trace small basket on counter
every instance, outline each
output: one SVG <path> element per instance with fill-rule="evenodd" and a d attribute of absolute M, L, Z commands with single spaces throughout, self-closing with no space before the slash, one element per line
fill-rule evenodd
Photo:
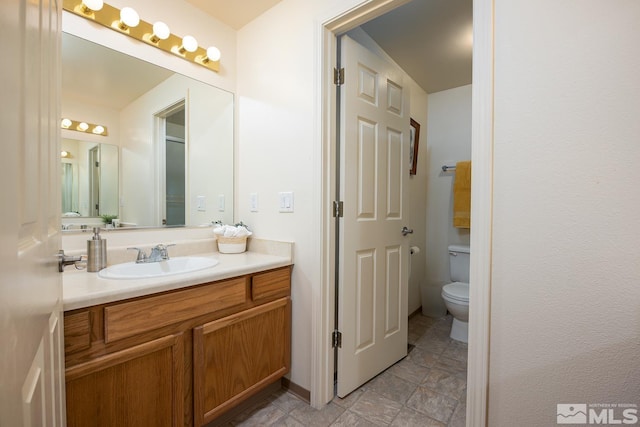
<path fill-rule="evenodd" d="M 252 234 L 244 224 L 240 223 L 234 226 L 218 224 L 215 224 L 214 233 L 218 246 L 218 252 L 226 254 L 231 254 L 242 253 L 246 251 L 247 240 Z"/>

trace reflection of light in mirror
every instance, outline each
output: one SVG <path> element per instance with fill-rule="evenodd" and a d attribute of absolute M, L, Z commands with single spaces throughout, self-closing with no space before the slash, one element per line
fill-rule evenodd
<path fill-rule="evenodd" d="M 106 127 L 102 125 L 95 124 L 84 122 L 75 121 L 64 117 L 61 121 L 61 128 L 64 129 L 81 132 L 90 133 L 101 136 L 107 136 L 108 132 Z"/>

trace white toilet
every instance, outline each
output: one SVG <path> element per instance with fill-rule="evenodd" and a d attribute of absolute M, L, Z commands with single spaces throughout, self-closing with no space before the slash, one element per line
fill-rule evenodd
<path fill-rule="evenodd" d="M 470 250 L 469 246 L 457 245 L 448 246 L 450 262 L 450 278 L 453 282 L 443 286 L 441 294 L 447 309 L 454 317 L 450 334 L 450 338 L 463 342 L 468 342 L 469 289 L 469 270 Z"/>

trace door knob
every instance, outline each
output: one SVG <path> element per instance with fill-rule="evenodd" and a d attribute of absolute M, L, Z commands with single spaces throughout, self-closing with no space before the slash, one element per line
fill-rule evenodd
<path fill-rule="evenodd" d="M 404 226 L 401 231 L 403 236 L 406 236 L 408 234 L 413 234 L 413 229 L 407 228 L 409 227 Z"/>

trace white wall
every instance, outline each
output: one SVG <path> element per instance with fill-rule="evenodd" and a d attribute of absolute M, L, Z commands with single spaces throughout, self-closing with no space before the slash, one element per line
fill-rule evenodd
<path fill-rule="evenodd" d="M 640 35 L 640 2 L 633 0 L 605 1 L 495 0 L 495 82 L 493 220 L 489 412 L 488 426 L 510 425 L 534 426 L 555 424 L 557 403 L 639 403 L 640 389 L 640 258 L 639 243 L 640 177 L 640 50 L 637 45 Z"/>
<path fill-rule="evenodd" d="M 295 242 L 292 287 L 293 313 L 291 382 L 310 390 L 312 334 L 311 323 L 312 301 L 321 297 L 321 251 L 320 231 L 322 202 L 321 183 L 321 141 L 319 80 L 321 67 L 318 36 L 322 20 L 331 18 L 361 2 L 356 0 L 284 0 L 238 31 L 238 84 L 237 99 L 239 116 L 238 137 L 239 166 L 237 172 L 237 218 L 252 226 L 256 234 L 263 238 Z M 281 191 L 294 191 L 295 211 L 291 213 L 278 213 L 277 194 Z M 259 212 L 250 212 L 248 202 L 250 193 L 257 193 L 259 198 Z"/>
<path fill-rule="evenodd" d="M 426 278 L 423 290 L 422 313 L 434 317 L 442 316 L 447 312 L 441 297 L 441 289 L 443 285 L 450 282 L 448 244 L 469 244 L 469 229 L 454 228 L 452 223 L 453 209 L 452 193 L 455 172 L 442 172 L 442 165 L 454 165 L 458 161 L 471 160 L 471 85 L 468 85 L 430 94 L 428 98 L 429 108 L 425 139 L 427 147 L 428 167 L 428 182 L 426 190 Z"/>

